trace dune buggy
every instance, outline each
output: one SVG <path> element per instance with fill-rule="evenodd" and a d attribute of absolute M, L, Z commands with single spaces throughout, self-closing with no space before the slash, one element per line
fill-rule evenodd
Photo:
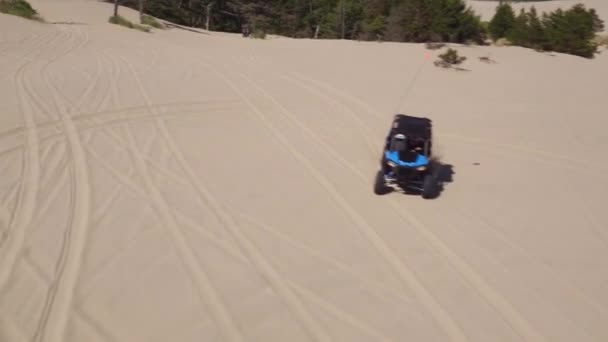
<path fill-rule="evenodd" d="M 385 194 L 393 190 L 402 190 L 406 193 L 421 193 L 422 197 L 426 199 L 436 197 L 440 187 L 437 175 L 436 165 L 432 160 L 432 122 L 429 118 L 418 117 L 401 114 L 396 114 L 387 136 L 380 163 L 380 169 L 376 175 L 374 187 L 375 194 L 380 195 Z"/>

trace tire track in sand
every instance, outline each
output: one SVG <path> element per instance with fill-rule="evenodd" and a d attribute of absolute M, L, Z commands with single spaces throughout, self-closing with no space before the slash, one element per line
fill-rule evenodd
<path fill-rule="evenodd" d="M 40 166 L 38 126 L 35 120 L 34 110 L 30 103 L 30 95 L 26 88 L 25 70 L 36 60 L 32 58 L 20 66 L 13 76 L 17 98 L 25 123 L 25 133 L 26 143 L 22 165 L 21 182 L 15 214 L 10 224 L 9 235 L 6 240 L 6 246 L 0 252 L 0 293 L 2 293 L 13 271 L 16 261 L 24 243 L 26 230 L 31 223 L 36 205 L 36 200 L 40 185 L 40 177 L 41 171 Z M 42 54 L 42 48 L 50 44 L 51 40 L 41 40 L 31 52 L 38 51 L 35 56 Z"/>
<path fill-rule="evenodd" d="M 387 294 L 390 294 L 391 298 L 397 298 L 403 301 L 404 306 L 409 302 L 399 294 L 393 290 L 386 288 L 381 283 L 376 283 L 372 280 L 359 277 L 356 272 L 347 265 L 327 257 L 321 253 L 311 250 L 306 246 L 284 235 L 277 230 L 273 230 L 236 211 L 231 211 L 232 215 L 237 216 L 251 224 L 258 227 L 291 245 L 293 247 L 301 250 L 322 261 L 327 262 L 339 270 L 370 286 L 374 295 L 386 298 Z M 300 293 L 301 296 L 320 306 L 344 322 L 362 330 L 363 332 L 377 340 L 382 341 L 391 341 L 380 332 L 368 327 L 356 318 L 322 299 L 312 292 L 293 282 L 288 280 L 290 286 Z M 217 247 L 223 250 L 232 256 L 251 265 L 251 261 L 245 256 L 237 248 L 223 240 L 220 239 L 197 225 L 194 221 L 175 209 L 171 209 L 176 218 L 182 221 L 187 226 L 195 231 Z M 135 193 L 143 202 L 153 205 L 149 196 L 135 184 L 109 165 L 105 159 L 90 148 L 89 153 L 106 169 L 115 176 L 119 183 Z M 107 262 L 114 264 L 119 262 L 120 254 L 116 254 Z M 173 181 L 180 182 L 182 180 L 175 179 L 176 175 L 169 175 Z M 89 282 L 95 281 L 89 278 Z"/>
<path fill-rule="evenodd" d="M 511 248 L 520 255 L 524 256 L 539 268 L 545 277 L 562 286 L 564 290 L 568 291 L 568 296 L 578 297 L 583 302 L 595 310 L 599 320 L 608 316 L 608 312 L 605 307 L 586 294 L 578 287 L 573 283 L 561 277 L 545 262 L 543 262 L 542 258 L 511 241 L 498 227 L 508 228 L 507 226 L 494 221 L 486 217 L 471 214 L 476 212 L 473 207 L 468 210 L 461 209 L 456 213 L 463 218 L 481 223 L 485 231 L 489 227 L 494 237 L 502 243 Z M 485 256 L 491 258 L 491 255 L 487 254 Z"/>
<path fill-rule="evenodd" d="M 506 143 L 497 142 L 479 138 L 465 136 L 449 133 L 443 133 L 442 136 L 446 138 L 473 145 L 485 145 L 489 147 L 500 148 L 504 150 L 509 150 L 526 154 L 538 161 L 575 169 L 580 171 L 580 167 L 574 167 L 568 164 L 563 164 L 566 162 L 576 165 L 584 164 L 591 168 L 589 173 L 596 174 L 606 174 L 602 171 L 608 170 L 608 165 L 593 163 L 586 161 L 572 159 L 572 158 L 536 148 Z M 386 120 L 386 118 L 379 114 L 372 106 L 353 95 L 327 83 L 313 78 L 297 72 L 286 71 L 286 74 L 290 74 L 294 77 L 312 84 L 336 95 L 352 102 L 362 109 L 376 120 Z"/>
<path fill-rule="evenodd" d="M 125 116 L 129 113 L 128 109 L 113 111 L 114 112 L 104 112 L 103 114 L 108 116 L 117 115 L 121 115 L 121 118 L 103 118 L 107 121 L 95 120 L 88 120 L 90 118 L 80 116 L 72 119 L 73 122 L 78 123 L 83 127 L 78 128 L 80 133 L 92 131 L 97 131 L 110 128 L 112 126 L 127 122 L 135 122 L 138 120 L 150 120 L 159 117 L 177 117 L 200 116 L 200 109 L 192 109 L 180 110 L 175 113 L 161 113 L 153 115 L 149 113 L 141 113 Z M 40 145 L 55 142 L 62 139 L 64 134 L 60 132 L 49 133 L 45 134 L 40 133 L 40 124 L 38 129 Z M 16 152 L 25 148 L 21 145 L 8 147 L 4 150 L 0 151 L 0 157 Z M 207 106 L 202 110 L 212 110 L 216 113 L 221 110 L 230 111 L 234 110 L 238 107 L 214 106 Z M 111 130 L 103 133 L 110 136 L 114 139 L 115 137 Z M 92 122 L 88 124 L 80 121 L 88 121 Z M 169 108 L 161 105 L 154 107 L 160 107 Z M 94 116 L 95 114 L 90 114 Z"/>
<path fill-rule="evenodd" d="M 479 148 L 483 147 L 487 149 L 498 148 L 504 150 L 506 155 L 534 161 L 547 165 L 553 166 L 557 165 L 563 168 L 569 168 L 581 172 L 597 176 L 598 175 L 604 176 L 606 174 L 601 170 L 606 170 L 607 166 L 603 164 L 585 163 L 593 169 L 582 169 L 579 167 L 562 163 L 565 161 L 576 164 L 580 164 L 578 161 L 565 156 L 525 146 L 490 141 L 479 138 L 469 137 L 448 133 L 442 135 L 461 143 L 475 145 Z M 377 119 L 382 119 L 369 104 L 354 96 L 342 90 L 322 81 L 294 72 L 286 72 L 286 74 L 291 74 L 295 77 L 324 89 L 328 92 L 334 94 L 338 98 L 354 103 L 355 106 L 360 108 L 365 112 Z M 516 152 L 526 152 L 524 154 Z M 586 209 L 583 206 L 582 210 Z"/>
<path fill-rule="evenodd" d="M 546 341 L 545 337 L 529 324 L 527 320 L 513 307 L 511 303 L 490 286 L 465 260 L 450 249 L 447 244 L 429 229 L 415 216 L 398 205 L 393 198 L 388 201 L 392 209 L 415 229 L 431 246 L 436 252 L 443 256 L 470 286 L 476 290 L 482 298 L 496 310 L 516 333 L 526 341 L 535 342 L 539 342 Z M 366 179 L 360 171 L 354 171 L 362 181 Z M 334 158 L 339 157 L 333 154 Z M 346 166 L 350 164 L 342 164 Z M 349 168 L 353 171 L 353 167 Z"/>
<path fill-rule="evenodd" d="M 323 299 L 312 291 L 307 289 L 291 280 L 286 280 L 287 284 L 297 292 L 301 297 L 305 298 L 316 305 L 324 309 L 340 320 L 363 332 L 375 340 L 382 341 L 390 341 L 390 339 L 381 333 L 372 328 L 349 313 L 337 307 L 333 304 Z M 256 267 L 248 257 L 227 241 L 218 238 L 206 232 L 191 220 L 182 215 L 181 219 L 187 222 L 190 227 L 203 235 L 205 239 L 224 251 L 231 256 L 251 266 Z M 289 243 L 294 247 L 309 252 L 308 248 L 298 244 L 296 241 L 292 241 L 279 233 L 272 231 L 267 227 L 257 222 L 255 222 L 235 209 L 232 209 L 228 210 L 235 217 L 259 228 L 264 230 Z M 373 283 L 373 280 L 365 279 L 357 276 L 355 272 L 347 272 L 363 283 Z M 314 257 L 321 259 L 329 259 L 317 253 Z M 335 266 L 341 263 L 330 260 L 330 263 Z M 349 267 L 341 266 L 336 267 L 343 271 Z M 405 305 L 408 302 L 399 297 Z M 373 287 L 378 286 L 374 283 Z"/>
<path fill-rule="evenodd" d="M 328 102 L 332 103 L 335 107 L 341 108 L 342 112 L 346 114 L 351 120 L 355 122 L 362 134 L 362 138 L 364 139 L 370 153 L 374 153 L 374 158 L 378 150 L 382 148 L 382 144 L 376 145 L 370 141 L 369 135 L 373 133 L 369 125 L 365 124 L 362 119 L 358 116 L 348 107 L 332 98 L 318 89 L 307 85 L 300 81 L 292 77 L 287 76 L 279 74 L 277 76 L 286 81 L 305 89 L 310 92 L 315 94 L 320 97 L 324 98 Z"/>
<path fill-rule="evenodd" d="M 36 96 L 36 92 L 34 87 L 30 83 L 29 88 L 27 83 L 25 89 L 28 93 L 32 102 L 36 104 L 40 110 L 40 114 L 44 114 L 46 116 L 51 120 L 56 119 L 56 118 L 52 116 L 53 111 L 52 110 L 53 105 L 48 103 L 46 99 L 42 96 Z M 64 38 L 63 42 L 66 43 L 71 44 L 74 39 L 71 30 L 66 30 L 62 27 L 59 28 L 60 34 L 56 37 L 61 38 L 62 37 Z M 50 65 L 66 54 L 65 52 L 61 54 L 47 59 L 41 68 L 44 70 Z M 52 45 L 58 44 L 54 41 Z M 62 40 L 60 38 L 59 41 L 61 44 Z"/>
<path fill-rule="evenodd" d="M 40 143 L 37 126 L 32 105 L 39 104 L 35 101 L 36 96 L 29 90 L 25 73 L 26 69 L 36 61 L 36 57 L 43 53 L 43 48 L 52 44 L 64 34 L 58 33 L 51 39 L 37 47 L 39 53 L 21 66 L 14 75 L 17 95 L 26 126 L 26 140 L 25 156 L 23 160 L 21 189 L 16 210 L 15 223 L 16 228 L 12 229 L 12 233 L 6 253 L 0 258 L 3 263 L 0 267 L 0 293 L 7 284 L 25 240 L 25 233 L 33 218 L 36 207 L 36 201 L 40 187 Z"/>
<path fill-rule="evenodd" d="M 71 120 L 78 121 L 90 120 L 97 124 L 96 119 L 101 116 L 117 114 L 123 114 L 130 111 L 147 110 L 151 106 L 133 106 L 103 111 L 83 112 L 80 109 L 88 97 L 98 84 L 104 70 L 102 61 L 109 58 L 107 51 L 101 51 L 100 56 L 97 56 L 97 67 L 96 71 L 89 82 L 87 87 L 75 102 L 64 96 L 65 101 L 80 114 Z M 162 108 L 170 106 L 178 107 L 183 106 L 187 108 L 194 105 L 225 104 L 233 104 L 235 100 L 229 99 L 223 100 L 180 101 L 150 105 L 156 108 Z M 25 131 L 26 128 L 18 127 L 0 131 L 0 139 L 7 138 L 21 134 Z M 37 128 L 40 129 L 52 127 L 56 125 L 60 125 L 61 119 L 51 119 L 42 123 L 37 123 Z M 98 109 L 104 105 L 111 97 L 111 86 L 108 85 L 109 90 L 105 91 L 103 98 L 97 106 Z M 48 104 L 42 105 L 37 97 L 33 95 L 32 90 L 26 89 L 29 95 L 33 97 L 39 107 L 44 111 L 49 112 L 48 108 Z M 0 155 L 15 149 L 0 151 Z"/>
<path fill-rule="evenodd" d="M 381 284 L 369 279 L 362 278 L 353 270 L 347 265 L 327 257 L 320 253 L 315 251 L 279 232 L 271 229 L 238 212 L 229 210 L 232 214 L 241 218 L 251 224 L 256 226 L 288 244 L 294 248 L 299 249 L 315 258 L 328 263 L 340 271 L 344 272 L 358 281 L 368 284 L 372 293 L 377 296 L 384 298 L 397 298 L 403 301 L 403 305 L 407 305 L 408 301 L 395 291 L 387 288 Z M 240 258 L 239 260 L 252 264 L 238 249 L 224 240 L 220 239 L 199 226 L 191 219 L 177 210 L 171 209 L 176 218 L 182 221 L 184 225 L 195 231 L 204 238 L 226 252 L 234 257 Z M 356 327 L 362 328 L 369 335 L 381 340 L 388 340 L 385 338 L 380 338 L 382 334 L 366 327 L 361 323 L 353 324 L 357 319 L 319 298 L 315 295 L 291 281 L 289 281 L 290 285 L 295 289 L 301 293 L 306 292 L 307 294 L 302 296 L 316 303 L 324 302 L 323 307 L 344 321 Z M 89 149 L 89 153 L 106 169 L 115 176 L 118 182 L 138 196 L 142 201 L 152 205 L 150 198 L 138 186 L 128 179 L 123 176 L 119 171 L 113 169 L 102 156 L 98 155 L 94 150 Z M 112 264 L 119 262 L 119 254 L 115 254 L 107 263 Z M 173 181 L 179 181 L 174 179 L 175 175 L 171 175 Z M 89 278 L 88 282 L 95 282 Z"/>
<path fill-rule="evenodd" d="M 296 294 L 292 291 L 287 282 L 264 257 L 258 249 L 239 229 L 238 225 L 230 215 L 222 208 L 219 202 L 199 180 L 195 173 L 190 167 L 171 136 L 163 120 L 159 118 L 156 122 L 160 132 L 164 139 L 167 146 L 178 162 L 186 175 L 189 181 L 195 188 L 200 202 L 209 205 L 218 218 L 228 230 L 230 234 L 235 240 L 251 262 L 256 267 L 275 290 L 303 326 L 316 341 L 332 341 L 332 339 L 318 321 L 307 309 L 304 304 Z M 152 104 L 143 85 L 136 72 L 127 60 L 124 61 L 129 67 L 131 72 L 146 103 Z"/>
<path fill-rule="evenodd" d="M 8 62 L 7 64 L 0 64 L 0 68 L 3 73 L 6 69 L 10 72 L 15 66 L 18 70 L 20 64 L 25 60 L 27 64 L 28 63 L 34 60 L 29 56 L 37 54 L 35 53 L 40 51 L 40 46 L 46 44 L 48 45 L 52 39 L 49 39 L 49 37 L 53 36 L 54 31 L 48 31 L 41 34 L 35 35 L 30 39 L 19 43 L 20 48 L 23 48 L 23 46 L 27 46 L 31 48 L 25 51 L 19 55 L 12 55 L 13 60 Z M 1 80 L 10 73 L 6 74 L 0 73 L 0 80 Z M 4 59 L 3 63 L 7 62 Z"/>
<path fill-rule="evenodd" d="M 219 107 L 206 107 L 200 108 L 205 110 L 210 108 L 213 109 L 233 109 L 235 108 L 232 100 L 220 100 L 216 101 L 212 100 L 206 101 L 195 101 L 173 102 L 156 104 L 151 107 L 154 108 L 169 108 L 173 107 L 180 112 L 194 112 L 198 111 L 190 106 L 205 105 L 209 106 L 213 105 Z M 71 119 L 75 122 L 87 121 L 87 120 L 96 122 L 95 119 L 99 119 L 100 117 L 126 114 L 130 112 L 135 112 L 147 110 L 147 106 L 131 106 L 129 107 L 119 108 L 112 110 L 94 112 L 82 113 Z M 0 139 L 10 138 L 22 134 L 26 131 L 27 127 L 16 127 L 0 132 Z M 36 127 L 38 130 L 51 128 L 58 125 L 61 125 L 61 119 L 57 120 L 49 120 L 40 123 L 36 123 Z M 146 113 L 135 117 L 152 117 L 153 115 Z M 0 151 L 0 155 L 6 154 L 9 150 Z M 183 106 L 186 109 L 179 109 Z M 161 114 L 160 116 L 166 116 Z"/>
<path fill-rule="evenodd" d="M 390 201 L 389 203 L 395 213 L 405 220 L 421 234 L 434 250 L 447 259 L 454 269 L 458 271 L 463 279 L 471 285 L 481 296 L 489 304 L 500 313 L 503 318 L 515 332 L 525 340 L 530 341 L 545 341 L 544 337 L 530 325 L 527 322 L 515 308 L 502 296 L 497 292 L 462 258 L 455 253 L 439 238 L 433 233 L 419 220 L 412 214 L 397 206 L 396 201 Z M 311 130 L 299 121 L 295 115 L 291 114 L 275 100 L 272 101 L 283 108 L 283 112 L 288 115 L 292 122 L 305 131 L 336 160 L 356 174 L 361 180 L 366 181 L 365 177 L 360 171 L 355 168 L 329 146 Z M 243 74 L 242 77 L 268 97 L 273 97 L 265 91 L 252 80 Z"/>
<path fill-rule="evenodd" d="M 280 229 L 272 229 L 266 225 L 256 221 L 252 218 L 234 210 L 227 210 L 234 216 L 246 221 L 252 225 L 257 227 L 294 248 L 301 250 L 314 258 L 327 263 L 339 270 L 355 278 L 359 281 L 367 284 L 369 289 L 376 295 L 380 296 L 384 296 L 388 294 L 395 297 L 400 297 L 406 305 L 407 301 L 401 294 L 372 279 L 361 278 L 350 266 L 323 254 L 299 242 L 280 232 Z M 135 183 L 130 180 L 119 171 L 115 169 L 99 154 L 89 147 L 86 148 L 96 162 L 100 163 L 101 167 L 111 173 L 120 184 L 119 189 L 129 189 L 141 200 L 149 205 L 153 204 L 143 191 Z M 217 246 L 225 249 L 227 243 L 200 227 L 191 219 L 177 210 L 171 209 L 175 217 L 194 230 L 206 239 L 212 242 Z M 167 178 L 177 183 L 183 183 L 185 182 L 173 173 L 166 173 Z M 100 210 L 105 206 L 103 204 L 99 206 Z"/>
<path fill-rule="evenodd" d="M 61 342 L 64 340 L 65 332 L 73 302 L 73 297 L 81 266 L 83 253 L 88 237 L 88 226 L 89 222 L 91 193 L 86 156 L 78 132 L 72 119 L 72 114 L 60 97 L 60 92 L 50 78 L 48 70 L 50 63 L 40 72 L 41 76 L 51 95 L 53 103 L 59 114 L 67 139 L 73 163 L 72 176 L 72 194 L 71 201 L 72 207 L 71 216 L 68 221 L 68 226 L 61 252 L 56 280 L 49 295 L 45 312 L 40 322 L 39 330 L 37 334 L 41 341 Z M 55 59 L 54 62 L 87 44 L 88 36 L 83 32 L 83 39 L 74 38 L 63 54 Z M 71 29 L 67 28 L 68 33 L 72 33 Z"/>
<path fill-rule="evenodd" d="M 146 192 L 149 196 L 157 213 L 170 234 L 171 239 L 182 262 L 188 271 L 188 275 L 191 277 L 201 299 L 208 307 L 214 320 L 218 326 L 221 334 L 226 341 L 235 342 L 245 341 L 240 330 L 223 302 L 221 297 L 217 292 L 208 276 L 199 264 L 192 249 L 188 244 L 184 235 L 180 230 L 175 218 L 165 200 L 159 190 L 155 185 L 147 169 L 146 164 L 139 150 L 135 139 L 127 122 L 123 126 L 127 139 L 129 152 L 137 170 L 138 174 L 142 177 Z M 116 78 L 112 80 L 111 84 L 114 89 L 114 95 L 117 95 L 116 86 L 116 82 L 120 74 L 120 69 L 116 67 L 118 71 Z M 136 76 L 137 83 L 141 82 Z M 112 61 L 116 63 L 113 58 Z"/>
<path fill-rule="evenodd" d="M 79 128 L 81 132 L 87 130 L 95 129 L 115 124 L 121 121 L 126 121 L 138 119 L 147 119 L 152 117 L 147 106 L 131 106 L 112 110 L 83 113 L 78 110 L 79 115 L 71 119 L 75 122 L 84 122 L 88 121 L 92 122 L 92 126 Z M 175 107 L 177 114 L 172 115 L 185 115 L 191 112 L 194 114 L 201 110 L 220 109 L 225 109 L 229 110 L 234 108 L 235 100 L 231 99 L 218 100 L 183 101 L 155 104 L 155 108 Z M 71 107 L 76 110 L 83 104 L 95 86 L 98 82 L 103 71 L 102 60 L 108 59 L 107 54 L 104 50 L 97 59 L 98 63 L 97 71 L 89 85 L 83 94 L 76 103 L 65 97 L 64 98 Z M 22 127 L 19 127 L 0 132 L 0 139 L 8 139 L 23 134 L 26 129 Z M 45 122 L 35 124 L 38 130 L 51 129 L 61 125 L 61 119 L 56 120 L 52 119 Z M 101 117 L 117 115 L 123 116 L 129 112 L 140 112 L 144 112 L 127 118 L 115 120 L 108 122 L 100 122 Z M 41 144 L 64 135 L 60 132 L 51 133 L 46 136 L 40 132 L 38 133 L 43 137 L 39 138 Z M 22 145 L 17 145 L 4 150 L 0 151 L 0 156 L 20 150 Z M 112 92 L 109 84 L 108 89 L 104 97 L 108 99 L 112 98 Z M 200 109 L 195 109 L 195 107 L 200 105 L 205 105 Z M 49 112 L 48 107 L 44 108 L 40 107 L 44 111 Z M 27 94 L 34 97 L 30 89 Z M 98 109 L 107 101 L 104 99 Z M 113 132 L 105 132 L 110 135 Z M 159 114 L 164 115 L 169 116 L 169 114 Z M 36 104 L 41 105 L 37 101 Z"/>
<path fill-rule="evenodd" d="M 217 75 L 245 101 L 256 115 L 280 143 L 285 146 L 295 159 L 299 161 L 310 173 L 313 177 L 332 197 L 336 202 L 349 216 L 363 235 L 391 267 L 399 279 L 407 286 L 411 287 L 421 302 L 433 316 L 450 341 L 459 342 L 469 341 L 460 327 L 420 281 L 413 271 L 408 268 L 375 230 L 348 202 L 322 173 L 286 138 L 282 132 L 275 127 L 258 107 L 248 99 L 238 87 L 223 74 L 219 72 L 213 67 L 204 63 L 206 67 Z M 261 91 L 267 97 L 288 117 L 296 117 L 266 92 Z M 301 122 L 298 126 L 305 131 L 310 132 Z M 223 69 L 229 69 L 225 64 Z M 320 141 L 318 137 L 314 140 Z M 260 90 L 262 87 L 256 86 Z"/>

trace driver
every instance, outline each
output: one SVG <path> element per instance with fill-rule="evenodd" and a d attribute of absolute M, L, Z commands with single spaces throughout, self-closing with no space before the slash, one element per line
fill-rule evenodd
<path fill-rule="evenodd" d="M 407 143 L 406 138 L 404 134 L 396 134 L 394 138 L 394 147 L 393 145 L 394 150 L 400 152 L 404 152 L 407 148 Z"/>
<path fill-rule="evenodd" d="M 400 152 L 407 152 L 407 151 L 416 153 L 421 154 L 423 149 L 423 144 L 420 139 L 409 139 L 403 134 L 396 134 L 394 137 L 394 141 L 393 150 Z"/>

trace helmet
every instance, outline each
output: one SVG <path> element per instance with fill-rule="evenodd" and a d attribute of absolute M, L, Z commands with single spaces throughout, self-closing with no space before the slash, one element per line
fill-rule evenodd
<path fill-rule="evenodd" d="M 393 137 L 392 150 L 400 151 L 404 151 L 406 148 L 406 136 L 403 134 L 397 134 Z"/>

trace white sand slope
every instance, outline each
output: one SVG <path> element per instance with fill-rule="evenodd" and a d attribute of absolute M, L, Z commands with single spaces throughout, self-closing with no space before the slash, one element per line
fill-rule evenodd
<path fill-rule="evenodd" d="M 458 47 L 467 58 L 463 72 L 440 70 L 431 63 L 440 51 L 427 52 L 423 45 L 279 39 L 260 41 L 222 33 L 194 33 L 177 29 L 145 33 L 107 24 L 112 5 L 88 0 L 31 1 L 47 20 L 80 24 L 42 24 L 0 14 L 0 342 L 145 341 L 490 341 L 563 342 L 608 341 L 608 213 L 603 202 L 608 189 L 608 146 L 605 81 L 608 74 L 608 53 L 591 60 L 560 54 L 542 54 L 522 48 Z M 395 111 L 431 117 L 435 122 L 436 150 L 452 168 L 453 178 L 436 201 L 396 193 L 376 197 L 371 190 L 384 136 Z M 137 13 L 121 8 L 121 13 L 135 19 Z M 481 56 L 489 56 L 495 63 L 480 62 Z"/>

